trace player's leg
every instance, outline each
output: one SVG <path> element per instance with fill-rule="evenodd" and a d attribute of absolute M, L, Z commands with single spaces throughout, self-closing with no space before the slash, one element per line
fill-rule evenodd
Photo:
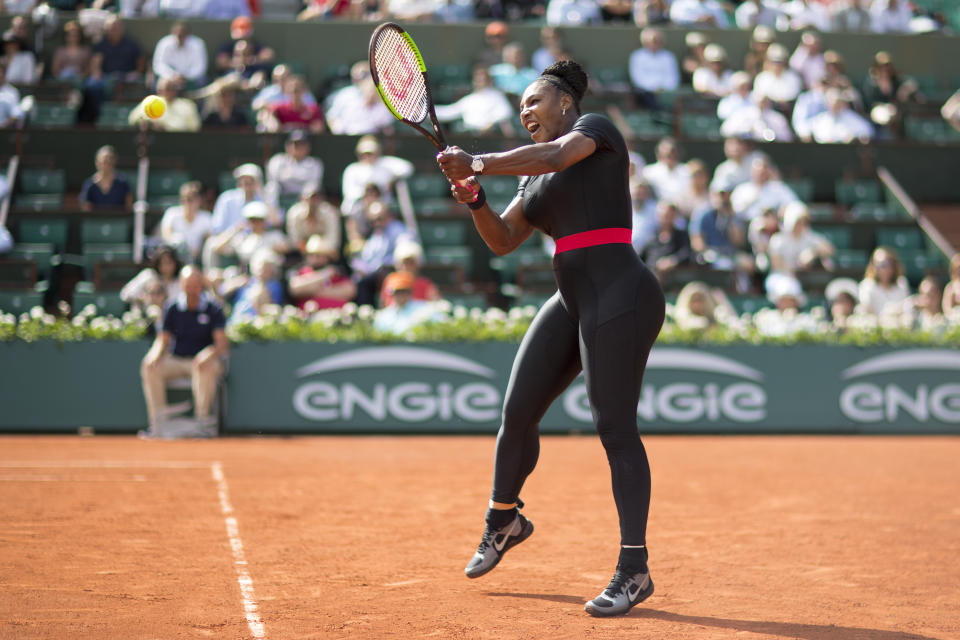
<path fill-rule="evenodd" d="M 662 295 L 651 286 L 634 309 L 610 319 L 595 327 L 584 321 L 581 335 L 586 382 L 596 427 L 606 453 L 611 471 L 612 486 L 620 523 L 621 547 L 616 574 L 607 589 L 599 596 L 587 604 L 587 611 L 594 615 L 620 615 L 653 593 L 653 586 L 647 567 L 646 530 L 651 485 L 649 462 L 637 429 L 636 414 L 643 374 L 649 354 L 663 321 Z"/>
<path fill-rule="evenodd" d="M 516 356 L 507 388 L 501 426 L 497 439 L 491 505 L 486 514 L 486 528 L 478 550 L 465 569 L 466 576 L 473 578 L 483 575 L 495 567 L 506 550 L 524 540 L 532 533 L 533 525 L 518 512 L 519 494 L 525 480 L 535 467 L 539 454 L 539 423 L 552 402 L 568 386 L 581 370 L 576 323 L 555 295 L 542 307 L 524 338 Z"/>

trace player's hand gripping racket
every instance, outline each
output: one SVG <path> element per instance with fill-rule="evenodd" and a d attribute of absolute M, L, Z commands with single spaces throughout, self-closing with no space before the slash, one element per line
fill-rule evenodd
<path fill-rule="evenodd" d="M 395 23 L 384 23 L 377 27 L 371 37 L 369 48 L 369 58 L 372 77 L 378 92 L 384 103 L 396 118 L 409 125 L 429 139 L 438 151 L 445 149 L 447 145 L 436 115 L 428 83 L 425 63 L 414 41 L 406 31 Z M 423 126 L 429 118 L 432 131 Z M 466 186 L 466 181 L 457 181 L 462 185 Z"/>

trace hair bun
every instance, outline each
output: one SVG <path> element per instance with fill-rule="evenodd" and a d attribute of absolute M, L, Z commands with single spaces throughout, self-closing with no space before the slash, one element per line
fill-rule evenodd
<path fill-rule="evenodd" d="M 587 75 L 581 65 L 574 61 L 570 60 L 561 60 L 552 64 L 543 71 L 541 75 L 551 75 L 560 78 L 566 82 L 574 92 L 574 97 L 579 104 L 586 92 L 588 84 L 588 80 Z"/>

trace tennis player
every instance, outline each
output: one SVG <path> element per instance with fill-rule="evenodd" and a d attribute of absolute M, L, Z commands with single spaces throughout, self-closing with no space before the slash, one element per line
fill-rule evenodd
<path fill-rule="evenodd" d="M 616 572 L 606 589 L 584 607 L 593 616 L 621 615 L 651 595 L 654 589 L 647 566 L 646 531 L 650 494 L 650 469 L 635 419 L 646 361 L 664 320 L 664 296 L 660 285 L 631 247 L 631 202 L 628 186 L 628 154 L 624 139 L 607 117 L 581 113 L 580 103 L 587 86 L 587 76 L 577 63 L 565 60 L 551 65 L 525 89 L 521 101 L 521 121 L 535 143 L 505 152 L 472 156 L 454 146 L 437 155 L 441 170 L 450 181 L 467 180 L 450 188 L 459 202 L 469 205 L 477 231 L 498 256 L 511 252 L 539 228 L 557 242 L 553 264 L 559 291 L 542 306 L 518 350 L 509 381 L 496 448 L 492 495 L 482 541 L 464 572 L 473 579 L 493 570 L 507 550 L 526 539 L 533 532 L 533 524 L 519 512 L 521 488 L 539 458 L 539 423 L 549 406 L 583 370 L 594 421 L 609 462 L 620 525 L 621 544 Z M 489 174 L 523 176 L 516 196 L 502 215 L 490 208 L 476 176 Z"/>

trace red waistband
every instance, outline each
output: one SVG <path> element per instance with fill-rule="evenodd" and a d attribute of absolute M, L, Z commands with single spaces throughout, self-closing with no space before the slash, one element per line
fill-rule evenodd
<path fill-rule="evenodd" d="M 632 230 L 627 228 L 602 228 L 578 233 L 558 238 L 556 242 L 555 255 L 572 250 L 606 244 L 619 243 L 631 244 Z"/>

